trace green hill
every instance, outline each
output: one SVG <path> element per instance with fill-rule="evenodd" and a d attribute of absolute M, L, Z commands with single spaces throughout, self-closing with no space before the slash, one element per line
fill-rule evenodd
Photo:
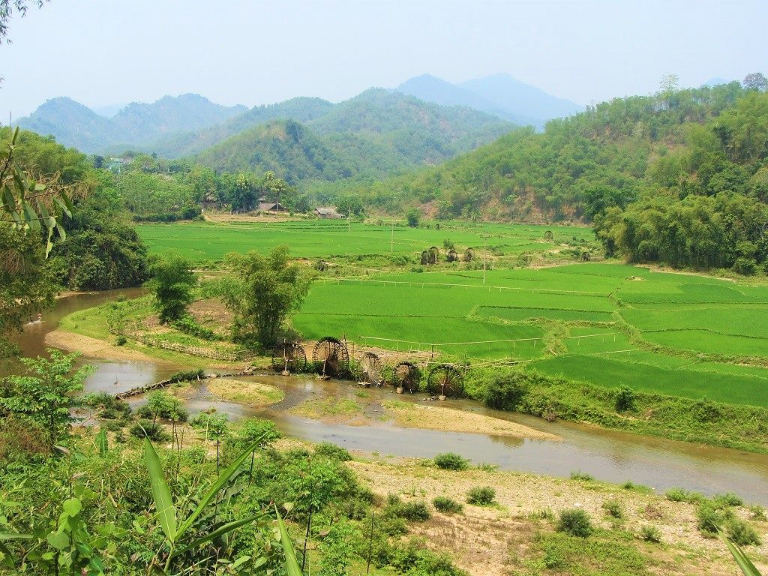
<path fill-rule="evenodd" d="M 195 161 L 219 171 L 261 172 L 269 169 L 293 184 L 310 180 L 336 181 L 358 176 L 383 178 L 419 166 L 436 164 L 494 139 L 512 129 L 510 124 L 497 118 L 466 108 L 440 106 L 423 102 L 415 98 L 378 89 L 372 89 L 333 108 L 303 125 L 293 121 L 281 121 L 264 125 L 235 136 L 197 155 Z"/>
<path fill-rule="evenodd" d="M 490 144 L 436 168 L 355 189 L 373 206 L 398 212 L 408 205 L 421 205 L 424 211 L 443 218 L 472 217 L 534 221 L 594 221 L 609 254 L 623 254 L 633 261 L 659 261 L 678 266 L 707 267 L 734 267 L 744 272 L 754 271 L 764 264 L 768 247 L 766 237 L 768 186 L 768 95 L 733 84 L 664 92 L 656 95 L 618 99 L 589 108 L 586 112 L 569 118 L 549 121 L 543 134 L 520 128 Z"/>

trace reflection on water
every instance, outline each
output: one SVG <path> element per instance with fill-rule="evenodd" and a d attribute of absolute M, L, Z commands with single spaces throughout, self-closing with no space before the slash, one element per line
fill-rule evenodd
<path fill-rule="evenodd" d="M 768 457 L 734 450 L 697 445 L 568 423 L 549 423 L 539 418 L 491 410 L 473 401 L 445 401 L 441 406 L 465 410 L 515 422 L 558 435 L 562 442 L 400 428 L 389 423 L 375 421 L 370 427 L 325 423 L 292 415 L 287 412 L 306 399 L 348 398 L 367 402 L 364 413 L 375 418 L 381 411 L 381 404 L 389 399 L 411 402 L 424 402 L 424 396 L 396 395 L 389 389 L 368 389 L 364 399 L 357 396 L 358 388 L 348 383 L 303 377 L 268 376 L 243 378 L 273 385 L 285 391 L 285 399 L 267 409 L 258 411 L 213 397 L 202 382 L 186 404 L 191 413 L 212 409 L 228 414 L 231 420 L 254 416 L 272 419 L 284 434 L 307 440 L 332 442 L 347 448 L 398 456 L 431 458 L 440 452 L 454 451 L 477 463 L 491 463 L 505 469 L 561 476 L 580 470 L 602 480 L 620 483 L 629 480 L 652 487 L 661 492 L 676 486 L 710 495 L 729 491 L 737 493 L 750 503 L 768 504 Z M 186 367 L 137 362 L 88 361 L 97 369 L 84 385 L 87 391 L 117 392 L 166 378 L 170 373 Z M 45 315 L 42 323 L 27 326 L 19 340 L 26 355 L 43 354 L 45 333 L 54 329 L 62 316 L 82 308 L 97 305 L 120 294 L 137 295 L 137 290 L 62 298 L 55 311 Z M 146 399 L 139 397 L 130 400 L 133 406 L 139 406 Z"/>

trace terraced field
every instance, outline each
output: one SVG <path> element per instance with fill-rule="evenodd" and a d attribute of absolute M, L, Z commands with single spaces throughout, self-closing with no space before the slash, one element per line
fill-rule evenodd
<path fill-rule="evenodd" d="M 768 287 L 690 275 L 663 273 L 625 265 L 591 263 L 543 269 L 489 270 L 483 285 L 483 271 L 384 274 L 365 279 L 322 279 L 315 283 L 299 314 L 294 317 L 294 326 L 309 338 L 340 334 L 359 344 L 397 350 L 436 351 L 436 361 L 463 359 L 479 362 L 516 360 L 549 374 L 611 387 L 626 385 L 638 390 L 748 404 L 768 406 Z"/>

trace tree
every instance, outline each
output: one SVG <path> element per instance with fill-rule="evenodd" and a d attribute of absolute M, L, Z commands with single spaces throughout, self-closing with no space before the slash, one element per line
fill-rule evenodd
<path fill-rule="evenodd" d="M 743 86 L 746 90 L 756 90 L 762 92 L 768 91 L 768 79 L 761 73 L 751 73 L 746 76 L 742 82 Z"/>
<path fill-rule="evenodd" d="M 67 355 L 55 350 L 49 350 L 51 358 L 22 359 L 30 374 L 25 376 L 10 376 L 4 379 L 0 388 L 0 415 L 4 412 L 29 421 L 40 427 L 46 435 L 51 448 L 57 444 L 62 437 L 66 435 L 73 420 L 69 410 L 77 402 L 73 394 L 81 390 L 84 380 L 93 369 L 89 366 L 84 366 L 72 374 L 73 367 L 78 354 Z"/>
<path fill-rule="evenodd" d="M 256 344 L 266 348 L 277 343 L 280 331 L 289 314 L 298 309 L 309 288 L 310 279 L 297 265 L 288 263 L 288 246 L 275 247 L 266 257 L 254 251 L 245 255 L 229 254 L 226 259 L 235 274 L 235 278 L 220 285 L 220 292 L 227 307 L 235 313 L 234 335 L 236 340 L 252 345 Z"/>
<path fill-rule="evenodd" d="M 46 0 L 34 0 L 30 2 L 26 0 L 0 0 L 0 45 L 5 38 L 6 43 L 11 43 L 7 37 L 8 31 L 8 22 L 13 14 L 14 10 L 22 17 L 25 15 L 28 8 L 28 4 L 35 5 L 40 9 L 44 4 Z"/>
<path fill-rule="evenodd" d="M 190 269 L 190 264 L 185 258 L 178 256 L 173 256 L 166 259 L 160 259 L 151 264 L 150 271 L 152 279 L 147 285 L 155 297 L 155 306 L 159 313 L 161 324 L 180 319 L 185 315 L 188 305 L 193 301 L 192 290 L 196 283 L 196 277 Z"/>
<path fill-rule="evenodd" d="M 416 208 L 411 208 L 406 215 L 407 222 L 409 227 L 413 227 L 414 228 L 419 226 L 420 214 L 419 210 Z"/>

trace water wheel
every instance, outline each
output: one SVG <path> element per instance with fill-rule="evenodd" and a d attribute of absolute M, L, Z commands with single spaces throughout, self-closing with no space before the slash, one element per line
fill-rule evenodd
<path fill-rule="evenodd" d="M 345 375 L 349 370 L 349 354 L 346 345 L 337 339 L 332 337 L 325 337 L 318 341 L 313 350 L 313 360 L 320 375 L 324 377 L 337 377 Z"/>
<path fill-rule="evenodd" d="M 427 389 L 430 393 L 448 397 L 460 397 L 463 393 L 463 377 L 461 371 L 455 366 L 451 364 L 441 364 L 433 367 L 428 376 L 427 383 Z"/>
<path fill-rule="evenodd" d="M 362 377 L 362 381 L 377 386 L 381 386 L 383 381 L 381 373 L 381 364 L 379 356 L 371 352 L 366 352 L 361 361 Z"/>
<path fill-rule="evenodd" d="M 412 393 L 418 390 L 420 378 L 420 371 L 417 366 L 409 362 L 401 362 L 393 369 L 393 385 L 397 388 L 401 388 L 407 392 Z"/>
<path fill-rule="evenodd" d="M 277 371 L 287 371 L 293 373 L 305 371 L 307 362 L 306 353 L 302 345 L 297 342 L 284 341 L 273 348 L 271 356 L 273 368 Z"/>

